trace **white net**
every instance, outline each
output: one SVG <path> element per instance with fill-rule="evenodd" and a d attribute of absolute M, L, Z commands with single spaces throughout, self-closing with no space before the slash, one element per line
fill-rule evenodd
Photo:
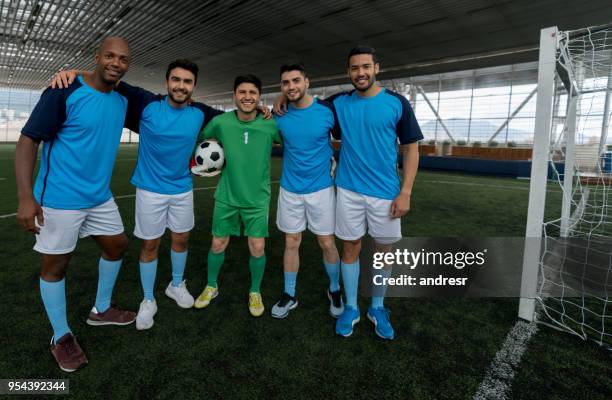
<path fill-rule="evenodd" d="M 545 210 L 545 216 L 555 215 L 555 219 L 545 220 L 543 228 L 544 250 L 540 263 L 538 294 L 538 321 L 572 333 L 585 340 L 591 339 L 604 346 L 612 346 L 612 305 L 609 297 L 612 293 L 612 177 L 612 152 L 608 152 L 608 132 L 612 86 L 612 27 L 600 27 L 560 33 L 557 55 L 557 68 L 549 160 L 549 176 L 554 183 L 549 185 L 549 192 L 560 192 L 565 199 L 564 205 L 548 200 Z M 571 117 L 575 109 L 575 120 Z"/>

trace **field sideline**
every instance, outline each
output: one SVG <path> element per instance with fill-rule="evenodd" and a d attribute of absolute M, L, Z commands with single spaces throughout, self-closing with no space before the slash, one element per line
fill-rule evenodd
<path fill-rule="evenodd" d="M 392 342 L 384 342 L 375 336 L 371 324 L 364 317 L 369 299 L 361 298 L 362 319 L 351 338 L 343 339 L 333 335 L 334 320 L 327 314 L 326 278 L 316 240 L 309 232 L 303 237 L 297 291 L 300 304 L 286 320 L 274 320 L 268 312 L 281 293 L 283 238 L 274 224 L 281 159 L 272 158 L 272 199 L 270 207 L 270 238 L 266 241 L 267 269 L 261 290 L 267 313 L 260 319 L 251 318 L 246 307 L 249 281 L 247 240 L 232 238 L 220 276 L 218 299 L 206 310 L 182 310 L 162 293 L 170 279 L 168 237 L 162 243 L 155 293 L 159 309 L 153 329 L 139 333 L 134 327 L 91 327 L 84 323 L 96 295 L 98 250 L 92 240 L 81 240 L 71 261 L 66 284 L 69 323 L 91 362 L 83 370 L 68 375 L 59 370 L 47 348 L 51 332 L 38 292 L 39 257 L 31 248 L 35 240 L 17 226 L 14 216 L 17 207 L 13 161 L 14 145 L 0 145 L 0 247 L 3 255 L 0 282 L 4 321 L 0 326 L 4 344 L 0 351 L 0 378 L 69 378 L 72 397 L 81 398 L 340 398 L 472 399 L 490 364 L 517 319 L 518 299 L 387 299 L 398 338 Z M 412 196 L 412 211 L 402 221 L 405 236 L 524 236 L 529 183 L 513 179 L 423 171 L 418 174 Z M 511 399 L 609 399 L 612 393 L 611 353 L 579 338 L 542 327 L 529 344 L 509 394 Z M 121 306 L 136 310 L 142 297 L 138 268 L 138 243 L 132 234 L 134 223 L 134 188 L 128 183 L 136 160 L 136 145 L 123 145 L 120 150 L 111 184 L 131 243 L 113 295 Z M 205 285 L 205 260 L 209 247 L 215 178 L 195 178 L 196 221 L 185 275 L 192 294 L 198 295 Z M 550 218 L 560 214 L 561 194 L 552 184 L 548 193 Z"/>

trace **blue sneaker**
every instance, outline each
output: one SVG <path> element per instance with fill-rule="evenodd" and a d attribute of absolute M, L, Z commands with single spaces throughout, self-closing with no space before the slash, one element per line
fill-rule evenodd
<path fill-rule="evenodd" d="M 380 337 L 384 339 L 390 340 L 394 339 L 394 331 L 390 321 L 390 311 L 383 307 L 373 308 L 369 306 L 367 314 L 368 319 L 374 324 L 375 328 L 375 333 Z"/>
<path fill-rule="evenodd" d="M 336 322 L 335 330 L 337 334 L 345 337 L 349 337 L 353 333 L 353 329 L 354 325 L 360 321 L 360 313 L 358 308 L 354 308 L 350 306 L 346 305 L 344 311 Z"/>

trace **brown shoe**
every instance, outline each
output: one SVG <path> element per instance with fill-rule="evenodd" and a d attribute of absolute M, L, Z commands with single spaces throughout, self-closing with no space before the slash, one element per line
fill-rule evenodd
<path fill-rule="evenodd" d="M 113 325 L 123 326 L 124 325 L 128 325 L 134 322 L 137 314 L 131 311 L 123 310 L 116 305 L 112 304 L 104 313 L 98 313 L 95 307 L 93 307 L 86 322 L 90 325 L 94 326 Z"/>
<path fill-rule="evenodd" d="M 50 350 L 59 366 L 62 371 L 69 372 L 73 372 L 86 365 L 88 361 L 83 351 L 75 338 L 71 333 L 67 333 L 60 338 L 55 344 L 51 338 Z"/>

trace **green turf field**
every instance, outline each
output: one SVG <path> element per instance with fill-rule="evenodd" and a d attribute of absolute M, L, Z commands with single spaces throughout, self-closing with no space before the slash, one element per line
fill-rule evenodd
<path fill-rule="evenodd" d="M 281 293 L 283 238 L 274 225 L 281 159 L 273 158 L 270 237 L 266 245 L 268 264 L 262 292 L 267 309 L 264 318 L 251 318 L 247 308 L 247 292 L 249 287 L 248 254 L 246 239 L 232 239 L 219 280 L 220 295 L 208 309 L 181 310 L 162 293 L 170 278 L 168 240 L 163 241 L 155 291 L 159 309 L 153 329 L 139 333 L 134 327 L 91 327 L 84 323 L 96 295 L 98 250 L 92 240 L 81 240 L 73 257 L 67 279 L 68 320 L 91 363 L 83 370 L 68 375 L 59 370 L 47 348 L 51 332 L 38 292 L 39 256 L 31 249 L 35 239 L 18 227 L 14 217 L 0 218 L 0 248 L 2 252 L 0 291 L 2 308 L 0 378 L 69 378 L 71 395 L 80 398 L 328 398 L 471 399 L 491 362 L 517 318 L 517 299 L 387 299 L 398 339 L 386 343 L 375 336 L 371 325 L 364 317 L 368 299 L 361 299 L 362 319 L 351 338 L 343 339 L 334 335 L 334 320 L 328 315 L 325 288 L 327 281 L 315 239 L 309 232 L 303 239 L 297 294 L 301 305 L 284 321 L 270 318 L 268 311 Z M 524 236 L 528 194 L 528 181 L 425 171 L 419 173 L 413 192 L 412 210 L 403 221 L 404 236 Z M 575 337 L 542 327 L 529 345 L 512 388 L 511 399 L 608 399 L 612 397 L 612 360 L 609 352 Z M 128 183 L 136 158 L 136 146 L 121 146 L 112 185 L 131 242 L 113 296 L 122 307 L 136 310 L 142 297 L 138 268 L 138 244 L 131 233 L 134 225 L 134 188 Z M 209 246 L 215 179 L 195 179 L 196 220 L 186 272 L 190 292 L 197 296 L 205 285 L 205 261 Z M 17 211 L 12 159 L 14 146 L 2 145 L 0 149 L 0 217 Z M 548 193 L 551 216 L 560 214 L 561 193 L 553 188 Z"/>

